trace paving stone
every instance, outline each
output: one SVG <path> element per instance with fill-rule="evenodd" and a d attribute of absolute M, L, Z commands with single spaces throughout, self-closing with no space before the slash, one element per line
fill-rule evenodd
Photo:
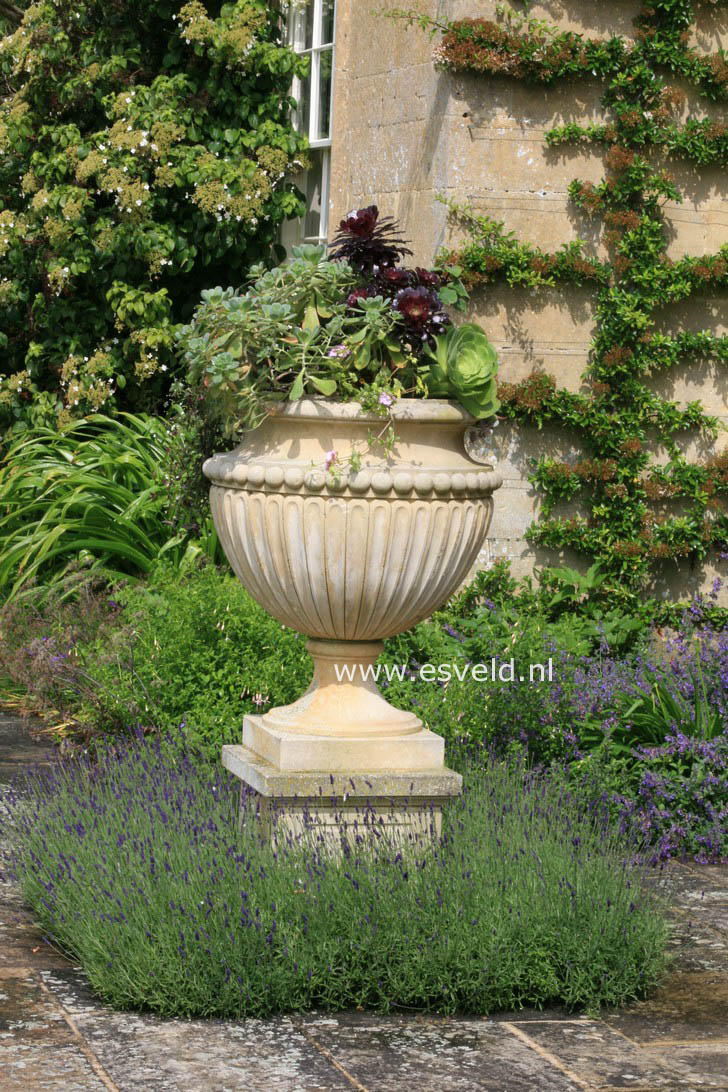
<path fill-rule="evenodd" d="M 702 1089 L 724 1089 L 728 1083 L 728 1038 L 721 1043 L 708 1043 L 673 1045 L 661 1044 L 648 1048 L 648 1053 L 659 1054 L 666 1064 L 682 1071 L 685 1081 Z"/>
<path fill-rule="evenodd" d="M 2 746 L 0 750 L 0 782 L 8 783 L 27 768 L 37 765 L 47 765 L 55 761 L 55 751 L 47 742 L 38 736 L 41 726 L 38 721 L 5 713 L 0 710 L 2 737 Z"/>
<path fill-rule="evenodd" d="M 81 1015 L 103 1011 L 113 1012 L 115 1010 L 107 1009 L 94 993 L 85 975 L 80 967 L 74 967 L 67 962 L 61 967 L 40 971 L 40 977 L 47 988 L 74 1020 Z"/>
<path fill-rule="evenodd" d="M 164 1020 L 148 1015 L 118 1012 L 98 1002 L 80 969 L 67 968 L 42 974 L 43 982 L 67 1012 L 111 1078 L 123 1089 L 132 1092 L 163 1092 L 180 1089 L 203 1092 L 229 1089 L 272 1089 L 287 1092 L 350 1089 L 351 1085 L 298 1029 L 290 1018 L 240 1021 Z"/>
<path fill-rule="evenodd" d="M 581 1023 L 588 1022 L 589 1018 L 584 1015 L 570 1011 L 564 1007 L 554 1006 L 547 1009 L 535 1009 L 527 1008 L 494 1013 L 488 1018 L 494 1022 L 507 1022 L 518 1025 L 534 1022 L 567 1021 L 565 1022 Z"/>
<path fill-rule="evenodd" d="M 691 899 L 695 897 L 708 897 L 716 896 L 728 902 L 728 868 L 724 865 L 702 865 L 692 864 L 683 867 L 689 879 L 687 886 L 686 895 Z"/>
<path fill-rule="evenodd" d="M 60 969 L 67 967 L 68 961 L 49 944 L 41 930 L 34 925 L 19 913 L 10 914 L 0 909 L 0 915 L 6 919 L 0 921 L 0 981 L 9 969 L 23 967 L 40 970 L 56 967 Z"/>
<path fill-rule="evenodd" d="M 16 976 L 0 979 L 0 1056 L 8 1057 L 6 1052 L 25 1043 L 46 1042 L 50 1045 L 57 1042 L 66 1042 L 70 1040 L 71 1034 L 61 1012 L 45 992 L 33 973 L 21 973 Z"/>
<path fill-rule="evenodd" d="M 466 1090 L 489 1092 L 580 1092 L 579 1086 L 568 1079 L 560 1069 L 546 1061 L 497 1022 L 476 1020 L 393 1017 L 378 1017 L 365 1014 L 339 1014 L 334 1016 L 311 1016 L 303 1018 L 304 1025 L 319 1043 L 329 1050 L 361 1085 L 377 1092 L 397 1092 L 412 1088 L 442 1092 Z"/>
<path fill-rule="evenodd" d="M 560 1059 L 568 1069 L 592 1089 L 617 1088 L 648 1089 L 653 1092 L 684 1087 L 686 1076 L 679 1065 L 668 1065 L 661 1057 L 647 1052 L 601 1021 L 590 1021 L 583 1024 L 556 1022 L 533 1023 L 527 1027 L 527 1034 L 539 1047 Z"/>
<path fill-rule="evenodd" d="M 288 1018 L 238 1021 L 202 1021 L 164 1020 L 132 1013 L 120 1013 L 98 1008 L 75 1018 L 77 1027 L 112 1080 L 125 1092 L 237 1092 L 241 1089 L 251 1092 L 349 1092 L 352 1085 Z"/>
<path fill-rule="evenodd" d="M 649 1044 L 655 1041 L 687 1041 L 706 1040 L 706 1046 L 711 1039 L 728 1039 L 728 967 L 721 972 L 707 972 L 681 969 L 674 972 L 651 998 L 634 1004 L 618 1013 L 605 1016 L 605 1022 L 637 1043 Z M 725 1074 L 728 1085 L 728 1065 Z"/>
<path fill-rule="evenodd" d="M 36 1044 L 13 1053 L 11 1057 L 0 1059 L 1 1072 L 0 1085 L 2 1092 L 108 1092 L 108 1087 L 92 1070 L 76 1043 L 61 1046 L 50 1044 Z"/>
<path fill-rule="evenodd" d="M 709 929 L 723 938 L 723 943 L 728 945 L 728 903 L 702 901 L 701 903 L 691 910 L 691 924 L 697 933 Z"/>

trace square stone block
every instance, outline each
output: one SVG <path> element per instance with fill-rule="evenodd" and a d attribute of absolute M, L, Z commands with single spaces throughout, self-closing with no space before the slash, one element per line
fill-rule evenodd
<path fill-rule="evenodd" d="M 424 846 L 441 833 L 442 804 L 461 793 L 462 777 L 445 767 L 413 771 L 371 771 L 346 773 L 320 769 L 304 771 L 281 770 L 246 746 L 225 745 L 222 754 L 223 766 L 259 796 L 259 815 L 264 835 L 274 840 L 320 838 L 335 851 L 346 841 L 369 836 L 378 831 L 397 843 Z"/>
<path fill-rule="evenodd" d="M 427 729 L 403 735 L 375 737 L 339 737 L 278 730 L 266 725 L 260 716 L 245 716 L 243 728 L 243 745 L 280 771 L 295 772 L 321 771 L 342 773 L 362 770 L 370 772 L 392 771 L 417 771 L 442 769 L 444 761 L 444 739 Z"/>

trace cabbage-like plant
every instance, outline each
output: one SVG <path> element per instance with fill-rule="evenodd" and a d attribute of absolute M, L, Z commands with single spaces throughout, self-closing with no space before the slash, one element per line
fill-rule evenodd
<path fill-rule="evenodd" d="M 427 389 L 430 395 L 457 399 L 476 419 L 492 418 L 501 404 L 496 397 L 497 384 L 496 377 L 498 365 L 497 353 L 482 329 L 477 324 L 470 323 L 455 327 L 450 327 L 447 332 L 436 337 L 434 349 L 427 348 L 424 355 L 430 366 L 425 378 Z"/>

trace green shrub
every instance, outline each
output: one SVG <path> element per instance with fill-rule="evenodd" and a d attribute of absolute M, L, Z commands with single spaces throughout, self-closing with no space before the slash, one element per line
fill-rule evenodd
<path fill-rule="evenodd" d="M 49 425 L 112 405 L 134 410 L 157 408 L 174 363 L 174 334 L 180 322 L 188 319 L 204 285 L 241 282 L 251 264 L 267 257 L 282 219 L 301 212 L 301 201 L 283 175 L 300 159 L 303 140 L 290 129 L 288 93 L 293 73 L 303 74 L 307 63 L 280 43 L 279 6 L 258 0 L 203 4 L 196 0 L 129 0 L 121 5 L 85 0 L 72 4 L 40 0 L 26 10 L 21 26 L 0 41 L 0 300 L 0 426 L 21 422 Z"/>
<path fill-rule="evenodd" d="M 162 572 L 148 585 L 119 591 L 122 625 L 109 648 L 106 634 L 81 652 L 104 700 L 104 709 L 81 708 L 80 717 L 96 718 L 96 726 L 102 729 L 141 726 L 169 733 L 184 722 L 191 741 L 217 762 L 222 742 L 240 742 L 243 716 L 294 700 L 306 689 L 312 671 L 304 638 L 283 627 L 254 602 L 236 578 L 209 566 L 180 579 L 175 572 Z"/>
<path fill-rule="evenodd" d="M 667 737 L 657 746 L 637 748 L 626 754 L 622 748 L 608 740 L 570 770 L 570 783 L 575 791 L 589 799 L 599 798 L 608 802 L 614 819 L 626 830 L 636 831 L 650 848 L 652 862 L 689 857 L 701 863 L 721 863 L 728 857 L 728 736 L 725 732 L 710 741 L 678 733 Z"/>
<path fill-rule="evenodd" d="M 169 566 L 153 570 L 146 584 L 110 592 L 115 606 L 96 633 L 79 634 L 71 618 L 56 626 L 57 601 L 38 588 L 28 602 L 32 626 L 18 607 L 0 614 L 6 668 L 14 682 L 30 686 L 40 702 L 91 733 L 127 730 L 135 725 L 167 732 L 183 720 L 211 758 L 217 759 L 221 743 L 236 740 L 243 714 L 294 700 L 305 690 L 311 670 L 303 639 L 270 618 L 223 567 L 188 571 L 182 578 Z M 378 681 L 388 700 L 398 707 L 414 710 L 427 726 L 451 743 L 462 736 L 506 750 L 527 746 L 534 761 L 560 760 L 571 755 L 579 725 L 575 711 L 577 658 L 563 647 L 569 642 L 561 623 L 550 623 L 543 613 L 533 610 L 532 593 L 511 600 L 511 606 L 491 609 L 468 591 L 426 622 L 386 642 L 380 666 L 406 668 L 403 679 L 387 682 L 384 672 Z M 552 665 L 552 678 L 488 682 L 454 676 L 446 684 L 425 682 L 416 675 L 421 664 L 457 664 L 461 670 L 469 659 L 489 664 L 494 656 L 499 664 L 513 659 L 516 675 L 533 663 Z M 480 574 L 472 589 L 495 588 L 502 575 Z M 30 669 L 19 650 L 33 642 L 36 658 Z M 53 635 L 53 640 L 37 643 L 43 635 Z"/>
<path fill-rule="evenodd" d="M 170 431 L 162 420 L 144 415 L 123 414 L 114 419 L 98 413 L 59 432 L 51 428 L 37 427 L 25 430 L 10 447 L 0 466 L 0 596 L 13 594 L 31 581 L 56 578 L 79 561 L 112 577 L 146 572 L 160 556 L 181 565 L 189 563 L 203 551 L 214 557 L 217 541 L 209 516 L 205 527 L 196 529 L 202 541 L 193 541 L 188 531 L 174 527 L 168 491 L 164 487 L 164 472 L 171 444 Z"/>
<path fill-rule="evenodd" d="M 310 681 L 311 665 L 304 639 L 270 617 L 251 598 L 236 578 L 209 565 L 182 574 L 170 567 L 157 566 L 146 583 L 117 587 L 106 600 L 111 610 L 95 609 L 96 627 L 77 625 L 72 602 L 66 611 L 58 613 L 56 601 L 39 588 L 33 602 L 10 604 L 0 616 L 5 666 L 14 681 L 27 684 L 41 706 L 92 735 L 140 729 L 168 734 L 185 722 L 188 737 L 211 761 L 218 762 L 221 743 L 240 741 L 243 715 L 296 699 Z"/>
<path fill-rule="evenodd" d="M 278 845 L 276 857 L 261 838 L 251 799 L 241 830 L 236 820 L 237 793 L 230 782 L 183 754 L 174 758 L 149 742 L 107 752 L 99 766 L 63 765 L 48 784 L 38 780 L 30 786 L 30 800 L 15 808 L 15 869 L 29 903 L 48 934 L 81 963 L 95 991 L 116 1007 L 150 1009 L 164 1016 L 246 1017 L 312 1009 L 391 1008 L 483 1014 L 498 1010 L 559 1003 L 591 1011 L 643 995 L 658 980 L 665 962 L 666 928 L 658 906 L 648 896 L 613 831 L 572 801 L 559 778 L 533 778 L 518 763 L 496 764 L 471 777 L 464 796 L 446 811 L 443 837 L 418 856 L 359 825 L 360 841 L 343 860 L 332 859 L 313 837 L 301 845 Z"/>

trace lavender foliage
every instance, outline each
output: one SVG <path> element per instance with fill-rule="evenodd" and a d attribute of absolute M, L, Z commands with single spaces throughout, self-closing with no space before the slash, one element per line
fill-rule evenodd
<path fill-rule="evenodd" d="M 579 804 L 559 777 L 529 773 L 521 762 L 493 763 L 471 776 L 464 796 L 447 811 L 442 834 L 428 847 L 389 841 L 366 810 L 346 829 L 343 855 L 331 855 L 311 830 L 300 845 L 284 837 L 272 848 L 262 834 L 253 797 L 245 797 L 243 827 L 237 825 L 238 792 L 228 779 L 184 749 L 143 737 L 108 749 L 97 762 L 67 762 L 50 775 L 38 774 L 5 808 L 16 848 L 9 865 L 48 936 L 80 961 L 97 993 L 115 1006 L 154 1010 L 162 1015 L 240 1017 L 309 1009 L 390 1008 L 483 1014 L 499 1009 L 555 1003 L 591 1010 L 640 996 L 656 982 L 663 968 L 666 932 L 659 906 L 641 885 L 635 863 L 602 813 Z"/>

